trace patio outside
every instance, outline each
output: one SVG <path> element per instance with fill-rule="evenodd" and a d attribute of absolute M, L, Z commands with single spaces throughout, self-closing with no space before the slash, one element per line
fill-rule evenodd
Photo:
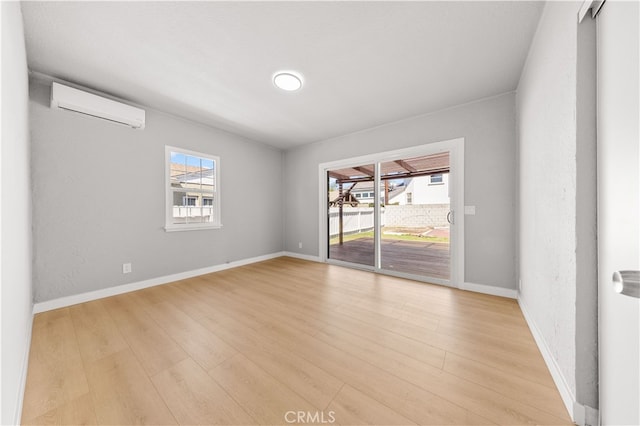
<path fill-rule="evenodd" d="M 380 267 L 386 270 L 446 280 L 450 279 L 450 240 L 449 236 L 450 194 L 449 182 L 450 164 L 449 152 L 439 152 L 418 157 L 393 160 L 379 163 L 377 171 L 375 164 L 362 164 L 357 166 L 328 170 L 327 174 L 328 198 L 328 218 L 329 258 L 360 265 L 376 266 L 374 229 L 381 229 Z M 375 206 L 381 206 L 377 216 Z"/>
<path fill-rule="evenodd" d="M 399 272 L 448 280 L 450 272 L 449 259 L 449 251 L 450 247 L 449 238 L 449 227 L 415 227 L 407 228 L 386 226 L 382 228 L 381 241 L 381 268 Z M 364 232 L 360 232 L 344 236 L 342 245 L 339 244 L 339 238 L 335 237 L 330 240 L 329 251 L 329 258 L 352 263 L 374 266 L 374 230 Z"/>

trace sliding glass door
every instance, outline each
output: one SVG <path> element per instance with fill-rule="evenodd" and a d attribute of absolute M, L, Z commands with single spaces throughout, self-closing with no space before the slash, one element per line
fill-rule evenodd
<path fill-rule="evenodd" d="M 371 161 L 347 160 L 321 165 L 325 209 L 324 214 L 324 252 L 329 262 L 448 285 L 462 278 L 461 266 L 456 264 L 456 246 L 462 244 L 462 224 L 455 225 L 455 211 L 463 205 L 460 189 L 462 166 L 460 156 L 462 139 L 366 157 Z"/>
<path fill-rule="evenodd" d="M 327 171 L 328 215 L 328 258 L 334 260 L 373 267 L 375 266 L 375 202 L 374 179 L 375 172 L 373 163 L 345 168 L 331 170 Z"/>
<path fill-rule="evenodd" d="M 450 279 L 450 231 L 448 219 L 450 211 L 449 184 L 449 151 L 425 156 L 388 161 L 381 164 L 381 174 L 384 202 L 381 208 L 381 261 L 380 268 L 400 273 L 430 277 L 446 280 Z"/>

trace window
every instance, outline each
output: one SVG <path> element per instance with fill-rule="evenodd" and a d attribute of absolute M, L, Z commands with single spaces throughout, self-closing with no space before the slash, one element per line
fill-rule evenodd
<path fill-rule="evenodd" d="M 429 176 L 430 177 L 430 181 L 429 184 L 432 185 L 439 184 L 443 184 L 443 175 L 441 174 L 434 174 Z"/>
<path fill-rule="evenodd" d="M 172 231 L 214 228 L 218 228 L 222 226 L 220 219 L 220 198 L 219 193 L 220 159 L 214 156 L 166 146 L 165 150 L 166 158 L 166 215 L 165 230 Z"/>
<path fill-rule="evenodd" d="M 412 194 L 411 192 L 407 192 L 406 195 L 406 203 L 409 205 L 413 204 L 412 203 Z"/>
<path fill-rule="evenodd" d="M 355 197 L 357 198 L 361 198 L 362 194 L 360 193 L 355 193 Z"/>

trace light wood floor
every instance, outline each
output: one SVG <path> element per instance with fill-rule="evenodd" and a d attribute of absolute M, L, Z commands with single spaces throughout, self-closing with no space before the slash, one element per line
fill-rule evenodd
<path fill-rule="evenodd" d="M 283 424 L 296 418 L 296 411 L 307 412 L 316 423 L 357 424 L 571 424 L 563 404 L 515 301 L 291 258 L 281 258 L 44 313 L 35 316 L 23 415 L 24 424 Z"/>

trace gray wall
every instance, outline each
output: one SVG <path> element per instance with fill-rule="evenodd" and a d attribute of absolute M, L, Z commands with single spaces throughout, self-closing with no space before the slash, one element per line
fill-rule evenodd
<path fill-rule="evenodd" d="M 521 288 L 520 301 L 538 330 L 570 389 L 574 400 L 584 405 L 597 407 L 597 353 L 595 227 L 595 61 L 594 25 L 591 21 L 580 25 L 580 42 L 578 37 L 579 29 L 576 16 L 581 2 L 549 2 L 545 7 L 517 91 L 519 134 L 519 161 L 520 201 L 519 213 L 520 241 L 519 247 Z"/>
<path fill-rule="evenodd" d="M 465 216 L 465 282 L 516 289 L 516 231 L 515 227 L 516 161 L 515 95 L 510 93 L 468 104 L 305 146 L 285 152 L 284 181 L 288 189 L 285 205 L 285 250 L 318 257 L 319 243 L 318 167 L 320 163 L 462 137 L 465 137 L 465 204 L 477 206 L 476 216 Z M 298 249 L 298 242 L 302 242 L 304 248 Z"/>
<path fill-rule="evenodd" d="M 50 85 L 32 79 L 30 89 L 31 100 L 33 208 L 35 302 L 38 302 L 277 252 L 282 251 L 281 152 L 228 133 L 148 109 L 145 130 L 138 131 L 93 118 L 49 108 Z M 166 233 L 163 228 L 165 219 L 165 144 L 220 156 L 221 160 L 221 201 L 222 229 Z M 133 273 L 123 276 L 121 267 L 124 262 L 132 262 Z"/>
<path fill-rule="evenodd" d="M 0 424 L 14 424 L 20 421 L 21 390 L 28 352 L 32 311 L 32 256 L 30 172 L 29 157 L 28 84 L 26 55 L 20 2 L 1 2 L 2 58 L 2 137 L 0 157 L 1 224 L 0 228 L 1 310 L 1 379 Z"/>

